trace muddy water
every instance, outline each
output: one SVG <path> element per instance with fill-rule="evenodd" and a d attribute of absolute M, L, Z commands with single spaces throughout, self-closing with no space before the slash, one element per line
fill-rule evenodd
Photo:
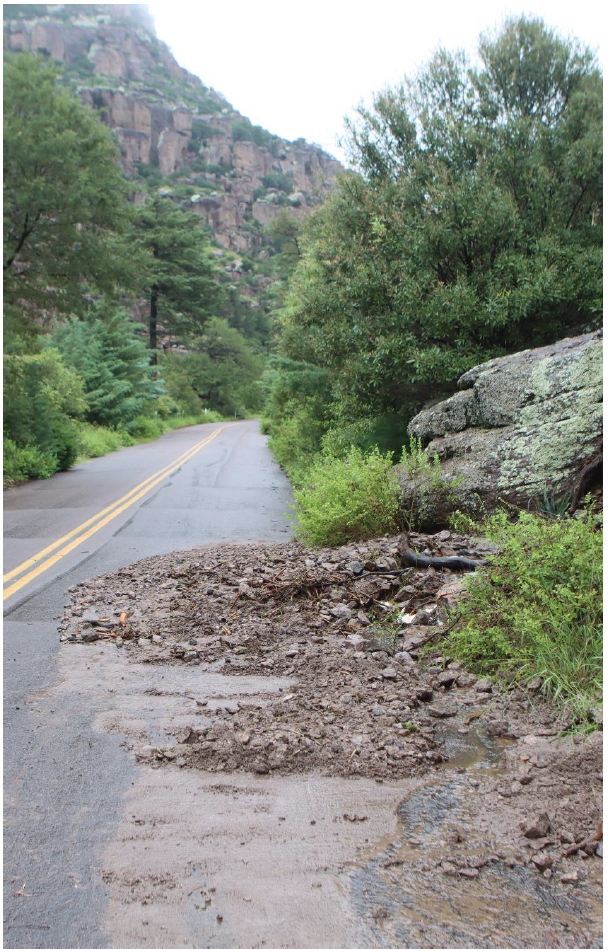
<path fill-rule="evenodd" d="M 187 771 L 174 764 L 157 769 L 141 762 L 103 860 L 103 873 L 110 895 L 106 926 L 113 948 L 280 948 L 597 947 L 598 896 L 591 880 L 584 894 L 543 878 L 534 869 L 510 867 L 508 850 L 501 848 L 501 827 L 483 809 L 483 787 L 500 773 L 503 748 L 480 731 L 461 734 L 457 723 L 444 732 L 447 767 L 429 777 L 395 782 L 332 778 L 315 775 L 265 776 Z M 171 745 L 179 728 L 207 723 L 210 714 L 199 702 L 239 697 L 239 703 L 262 703 L 271 693 L 289 686 L 289 678 L 230 677 L 207 669 L 127 663 L 113 645 L 66 647 L 62 653 L 62 675 L 55 692 L 84 694 L 95 711 L 95 729 L 120 734 L 131 756 L 148 746 Z M 441 868 L 455 836 L 472 863 L 489 861 L 472 880 L 447 873 Z"/>

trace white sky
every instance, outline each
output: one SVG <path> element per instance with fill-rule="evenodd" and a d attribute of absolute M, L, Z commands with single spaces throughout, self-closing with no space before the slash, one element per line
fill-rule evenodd
<path fill-rule="evenodd" d="M 344 118 L 362 100 L 369 101 L 371 94 L 395 83 L 424 63 L 437 47 L 462 48 L 474 54 L 479 33 L 500 24 L 506 15 L 533 14 L 564 35 L 573 35 L 593 48 L 602 64 L 606 21 L 600 0 L 528 0 L 521 5 L 514 0 L 434 0 L 367 0 L 365 4 L 347 0 L 259 0 L 235 0 L 192 3 L 177 1 L 149 3 L 159 38 L 169 44 L 179 64 L 222 93 L 240 113 L 270 131 L 291 140 L 301 136 L 343 159 L 337 140 L 344 130 Z"/>

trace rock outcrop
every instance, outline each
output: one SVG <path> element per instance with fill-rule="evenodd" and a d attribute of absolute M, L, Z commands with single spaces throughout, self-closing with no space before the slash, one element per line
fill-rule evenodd
<path fill-rule="evenodd" d="M 594 332 L 493 360 L 468 370 L 458 381 L 460 391 L 450 398 L 420 412 L 409 424 L 408 433 L 423 441 L 431 455 L 436 453 L 440 459 L 442 485 L 435 476 L 434 492 L 429 492 L 425 521 L 436 525 L 444 522 L 450 510 L 457 508 L 469 511 L 492 510 L 501 500 L 521 507 L 532 506 L 543 499 L 545 493 L 557 498 L 572 490 L 578 474 L 586 463 L 599 451 L 602 439 L 602 332 Z M 425 478 L 412 478 L 401 468 L 400 476 L 405 498 L 412 500 L 425 482 Z"/>
<path fill-rule="evenodd" d="M 263 244 L 262 229 L 285 208 L 289 214 L 299 218 L 326 196 L 341 165 L 323 150 L 300 139 L 290 143 L 251 124 L 216 91 L 178 65 L 167 46 L 158 40 L 146 4 L 49 4 L 41 15 L 41 4 L 6 7 L 4 30 L 8 49 L 40 52 L 64 65 L 65 79 L 117 134 L 125 175 L 133 180 L 137 201 L 137 179 L 158 172 L 162 178 L 173 177 L 171 184 L 175 198 L 199 213 L 219 245 L 239 253 L 246 251 L 255 254 Z"/>

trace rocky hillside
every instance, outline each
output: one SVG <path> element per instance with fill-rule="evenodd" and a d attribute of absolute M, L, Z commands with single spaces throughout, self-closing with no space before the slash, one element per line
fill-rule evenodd
<path fill-rule="evenodd" d="M 302 217 L 310 206 L 324 199 L 341 165 L 325 152 L 301 139 L 290 143 L 253 124 L 213 89 L 179 66 L 167 46 L 156 37 L 152 19 L 145 4 L 79 5 L 4 5 L 4 26 L 8 48 L 42 53 L 63 64 L 65 79 L 117 134 L 125 174 L 134 181 L 134 200 L 142 200 L 145 190 L 161 189 L 202 216 L 218 246 L 241 255 L 265 256 L 263 228 L 285 208 L 295 217 Z M 238 276 L 240 269 L 230 254 L 227 263 Z"/>

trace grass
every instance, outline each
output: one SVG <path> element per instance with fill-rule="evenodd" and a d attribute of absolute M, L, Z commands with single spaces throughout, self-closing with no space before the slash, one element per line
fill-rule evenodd
<path fill-rule="evenodd" d="M 138 417 L 124 427 L 113 429 L 84 423 L 80 425 L 81 451 L 77 461 L 81 462 L 108 454 L 120 448 L 155 440 L 168 431 L 208 422 L 219 422 L 224 418 L 213 410 L 205 414 L 176 416 L 165 419 L 145 417 Z"/>
<path fill-rule="evenodd" d="M 451 618 L 455 625 L 441 649 L 479 674 L 495 676 L 522 686 L 540 679 L 543 693 L 578 722 L 592 722 L 601 704 L 602 680 L 602 517 L 588 508 L 581 518 L 546 517 L 522 511 L 514 522 L 504 514 L 495 515 L 476 528 L 500 546 L 500 553 L 490 559 L 490 567 L 466 578 L 467 596 L 454 611 Z"/>

